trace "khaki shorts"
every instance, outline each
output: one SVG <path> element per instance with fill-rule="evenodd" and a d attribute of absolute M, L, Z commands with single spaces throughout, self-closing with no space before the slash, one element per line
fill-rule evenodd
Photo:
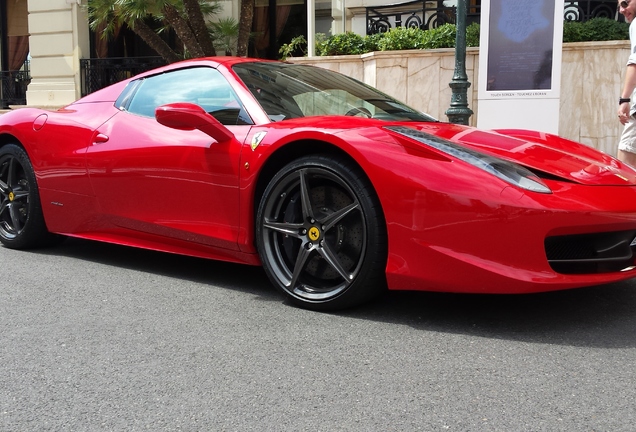
<path fill-rule="evenodd" d="M 630 120 L 628 122 L 625 126 L 620 139 L 618 146 L 618 150 L 636 154 L 636 119 L 632 116 L 630 116 Z"/>

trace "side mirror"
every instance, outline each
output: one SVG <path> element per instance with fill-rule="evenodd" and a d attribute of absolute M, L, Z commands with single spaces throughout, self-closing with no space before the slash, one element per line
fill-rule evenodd
<path fill-rule="evenodd" d="M 192 130 L 197 129 L 205 133 L 220 143 L 231 140 L 234 136 L 230 131 L 217 120 L 197 104 L 181 102 L 162 105 L 156 108 L 155 113 L 155 117 L 158 123 L 171 128 L 181 130 Z"/>

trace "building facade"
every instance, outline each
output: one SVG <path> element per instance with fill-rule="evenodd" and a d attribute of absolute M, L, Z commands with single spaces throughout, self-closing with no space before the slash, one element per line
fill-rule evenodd
<path fill-rule="evenodd" d="M 86 91 L 86 74 L 82 75 L 82 66 L 89 59 L 101 59 L 109 57 L 127 57 L 132 58 L 148 55 L 148 47 L 132 34 L 119 34 L 116 40 L 108 43 L 89 30 L 88 18 L 85 6 L 86 0 L 0 0 L 0 67 L 2 82 L 0 89 L 0 108 L 18 105 L 49 107 L 63 106 L 81 97 Z M 292 37 L 306 33 L 306 0 L 256 0 L 253 31 L 254 37 L 250 46 L 250 55 L 265 58 L 277 58 L 279 45 L 290 41 Z M 217 18 L 232 18 L 238 21 L 241 6 L 237 0 L 219 0 L 222 10 Z"/>
<path fill-rule="evenodd" d="M 85 6 L 86 0 L 0 0 L 0 108 L 16 105 L 55 107 L 63 106 L 91 91 L 125 77 L 105 71 L 95 85 L 85 71 L 89 61 L 116 58 L 132 59 L 156 55 L 129 30 L 120 32 L 115 40 L 109 42 L 90 31 Z M 446 22 L 454 22 L 454 9 L 458 0 L 431 0 L 397 1 L 387 5 L 386 0 L 256 0 L 249 56 L 278 59 L 280 46 L 298 35 L 307 35 L 307 28 L 327 36 L 349 31 L 364 35 L 400 26 L 435 27 Z M 616 0 L 565 0 L 566 19 L 583 20 L 598 16 L 617 18 Z M 217 0 L 223 9 L 217 18 L 232 18 L 238 21 L 241 3 L 237 0 Z M 467 0 L 469 20 L 478 21 L 481 0 Z M 139 72 L 133 68 L 123 71 L 128 74 Z M 308 24 L 307 16 L 313 16 L 313 25 Z M 145 65 L 156 65 L 149 61 Z"/>

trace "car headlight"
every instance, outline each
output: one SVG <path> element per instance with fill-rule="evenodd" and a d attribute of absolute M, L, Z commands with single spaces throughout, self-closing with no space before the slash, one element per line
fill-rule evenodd
<path fill-rule="evenodd" d="M 542 182 L 539 177 L 523 166 L 467 148 L 437 136 L 406 127 L 400 126 L 387 126 L 384 128 L 393 132 L 404 136 L 434 148 L 453 157 L 468 163 L 489 173 L 515 186 L 529 191 L 548 194 L 552 193 L 549 187 Z"/>

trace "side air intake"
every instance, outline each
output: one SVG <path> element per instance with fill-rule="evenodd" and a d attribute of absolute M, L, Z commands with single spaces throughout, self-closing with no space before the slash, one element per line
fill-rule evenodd
<path fill-rule="evenodd" d="M 559 236 L 545 238 L 545 249 L 548 262 L 554 271 L 565 274 L 580 274 L 603 273 L 620 271 L 634 265 L 634 252 L 636 247 L 632 244 L 636 236 L 636 230 L 629 231 L 607 232 L 590 234 Z"/>

